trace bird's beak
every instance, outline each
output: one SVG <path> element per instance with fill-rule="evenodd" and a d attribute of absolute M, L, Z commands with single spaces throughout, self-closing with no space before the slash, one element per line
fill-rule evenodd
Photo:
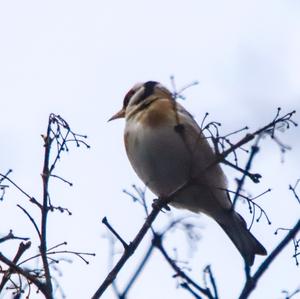
<path fill-rule="evenodd" d="M 125 110 L 123 107 L 122 109 L 111 117 L 108 121 L 108 122 L 119 118 L 124 118 L 125 116 Z"/>

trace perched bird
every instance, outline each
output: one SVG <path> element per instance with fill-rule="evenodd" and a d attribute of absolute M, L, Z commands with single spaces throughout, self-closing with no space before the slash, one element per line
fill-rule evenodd
<path fill-rule="evenodd" d="M 255 255 L 267 255 L 266 250 L 247 228 L 245 220 L 237 212 L 232 209 L 232 203 L 226 190 L 227 186 L 226 178 L 219 164 L 215 163 L 216 156 L 203 133 L 191 114 L 184 109 L 174 98 L 171 92 L 159 82 L 150 81 L 136 84 L 125 96 L 122 109 L 109 119 L 126 118 L 124 139 L 127 155 L 136 173 L 149 189 L 160 198 L 167 197 L 171 198 L 170 205 L 179 208 L 183 208 L 197 213 L 202 212 L 213 218 L 223 229 L 240 252 L 248 266 L 252 266 Z"/>

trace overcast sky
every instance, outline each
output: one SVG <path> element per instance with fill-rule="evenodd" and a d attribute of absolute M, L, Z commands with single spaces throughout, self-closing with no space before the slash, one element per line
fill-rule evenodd
<path fill-rule="evenodd" d="M 40 177 L 43 155 L 41 134 L 45 132 L 48 116 L 52 111 L 65 118 L 76 132 L 88 135 L 91 150 L 73 149 L 64 156 L 56 172 L 74 183 L 74 187 L 70 188 L 59 181 L 53 181 L 51 185 L 52 200 L 58 205 L 67 206 L 73 213 L 73 217 L 53 213 L 49 222 L 49 247 L 68 240 L 68 249 L 97 253 L 88 266 L 73 258 L 73 264 L 61 262 L 60 267 L 64 275 L 59 280 L 68 298 L 90 298 L 108 271 L 108 242 L 103 236 L 108 232 L 100 221 L 105 215 L 126 241 L 131 240 L 143 222 L 143 210 L 122 193 L 122 188 L 129 188 L 132 183 L 143 186 L 131 168 L 124 151 L 123 140 L 124 120 L 107 123 L 107 119 L 121 107 L 124 95 L 137 81 L 156 80 L 170 87 L 170 75 L 174 75 L 178 87 L 197 80 L 200 84 L 185 91 L 186 99 L 183 104 L 200 123 L 206 111 L 211 118 L 221 122 L 223 132 L 227 133 L 248 125 L 252 131 L 274 118 L 277 106 L 281 106 L 284 112 L 300 108 L 300 2 L 292 0 L 212 1 L 189 0 L 115 1 L 0 1 L 0 173 L 13 169 L 12 178 L 37 199 L 41 194 L 42 186 Z M 292 146 L 282 164 L 279 148 L 272 142 L 266 140 L 254 170 L 262 173 L 263 179 L 260 185 L 247 184 L 248 190 L 254 195 L 270 187 L 274 190 L 260 201 L 273 223 L 269 227 L 264 220 L 254 226 L 253 231 L 270 252 L 283 235 L 274 236 L 277 227 L 291 227 L 299 217 L 299 207 L 287 187 L 299 178 L 300 154 L 299 129 L 294 129 L 281 136 L 284 142 Z M 201 216 L 197 219 L 201 226 L 201 240 L 191 258 L 182 234 L 172 234 L 167 249 L 178 247 L 181 261 L 191 259 L 194 278 L 201 280 L 204 265 L 212 264 L 221 298 L 236 298 L 243 280 L 243 265 L 239 254 L 219 227 L 207 217 Z M 130 294 L 129 298 L 191 298 L 183 289 L 176 289 L 173 273 L 159 255 L 155 254 Z M 280 256 L 263 278 L 252 298 L 283 298 L 281 292 L 284 288 L 292 291 L 299 286 L 299 271 L 291 257 L 294 248 L 290 245 Z M 16 203 L 22 204 L 36 215 L 36 211 L 21 194 L 10 188 L 0 206 L 1 236 L 11 228 L 20 235 L 33 235 L 34 231 L 25 216 L 16 207 Z M 149 237 L 120 275 L 120 284 L 124 285 L 128 276 L 149 245 Z M 5 253 L 13 255 L 19 243 L 12 241 L 1 249 Z M 231 187 L 237 174 L 225 168 Z M 157 228 L 165 223 L 169 215 L 160 215 Z M 103 298 L 115 298 L 110 290 Z M 174 216 L 183 214 L 173 209 Z M 254 268 L 264 259 L 258 258 Z M 149 203 L 154 196 L 148 192 Z"/>

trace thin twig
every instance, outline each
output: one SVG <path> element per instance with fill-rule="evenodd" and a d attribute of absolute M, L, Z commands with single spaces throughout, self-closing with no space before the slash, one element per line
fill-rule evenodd
<path fill-rule="evenodd" d="M 46 135 L 44 137 L 44 145 L 45 149 L 44 154 L 44 159 L 42 175 L 43 187 L 43 201 L 41 213 L 41 232 L 40 245 L 39 247 L 42 260 L 43 266 L 45 273 L 46 284 L 49 298 L 52 299 L 53 295 L 52 293 L 53 291 L 50 269 L 47 256 L 47 218 L 49 210 L 48 199 L 49 196 L 48 193 L 49 177 L 50 179 L 51 172 L 54 168 L 60 152 L 62 149 L 62 147 L 59 148 L 58 153 L 51 167 L 51 170 L 49 169 L 51 146 L 54 139 L 51 136 L 52 126 L 51 128 L 52 123 L 56 121 L 56 118 L 51 114 L 49 118 Z"/>
<path fill-rule="evenodd" d="M 161 235 L 156 235 L 156 237 L 154 241 L 154 244 L 159 250 L 170 265 L 176 273 L 176 276 L 180 277 L 190 285 L 198 291 L 200 292 L 208 298 L 211 299 L 216 299 L 211 293 L 210 289 L 201 287 L 200 285 L 193 280 L 187 275 L 185 273 L 181 268 L 177 266 L 173 259 L 170 258 L 170 257 L 162 245 Z"/>
<path fill-rule="evenodd" d="M 212 272 L 211 267 L 209 264 L 208 267 L 207 265 L 204 271 L 209 274 L 208 275 L 210 280 L 210 282 L 213 288 L 214 294 L 214 298 L 217 299 L 219 298 L 218 293 L 217 286 L 215 280 L 215 279 Z"/>
<path fill-rule="evenodd" d="M 300 205 L 300 200 L 299 196 L 296 191 L 297 186 L 300 181 L 300 179 L 298 179 L 295 184 L 294 186 L 290 185 L 289 186 L 289 190 L 290 190 L 292 191 L 294 196 Z"/>
<path fill-rule="evenodd" d="M 184 289 L 185 289 L 190 293 L 192 294 L 195 299 L 202 299 L 202 297 L 197 294 L 189 285 L 188 283 L 184 282 L 185 283 L 181 283 L 180 286 Z"/>
<path fill-rule="evenodd" d="M 7 180 L 17 189 L 24 195 L 33 203 L 37 205 L 41 208 L 41 206 L 34 197 L 31 196 L 23 189 L 11 179 L 6 175 L 8 174 L 4 175 L 0 173 L 0 176 L 5 179 Z M 11 172 L 10 170 L 9 174 Z"/>
<path fill-rule="evenodd" d="M 138 267 L 129 281 L 121 295 L 119 295 L 119 299 L 124 299 L 128 293 L 134 283 L 139 276 L 141 272 L 145 266 L 147 262 L 151 256 L 154 248 L 155 247 L 151 244 L 148 249 L 144 257 L 140 263 Z"/>
<path fill-rule="evenodd" d="M 245 299 L 249 297 L 249 296 L 256 286 L 256 285 L 260 278 L 277 256 L 292 239 L 293 239 L 300 229 L 300 219 L 293 228 L 289 232 L 286 236 L 277 246 L 264 261 L 259 267 L 258 269 L 253 276 L 248 278 L 245 285 L 239 297 L 239 299 Z"/>
<path fill-rule="evenodd" d="M 297 111 L 292 111 L 279 118 L 275 119 L 271 122 L 263 127 L 255 131 L 256 132 L 246 134 L 241 140 L 234 144 L 228 149 L 217 155 L 216 159 L 205 168 L 204 171 L 205 172 L 216 164 L 217 164 L 223 161 L 229 154 L 233 152 L 237 149 L 241 147 L 245 144 L 254 139 L 255 137 L 267 132 L 272 129 L 279 123 L 286 122 L 290 121 L 294 126 L 298 125 L 291 119 L 292 117 L 296 112 Z"/>
<path fill-rule="evenodd" d="M 102 222 L 112 233 L 121 243 L 126 251 L 127 247 L 128 249 L 128 245 L 124 240 L 116 231 L 109 223 L 106 216 L 102 220 Z"/>
<path fill-rule="evenodd" d="M 285 294 L 285 298 L 283 299 L 290 299 L 296 295 L 296 294 L 300 293 L 300 288 L 298 288 L 290 294 L 289 292 L 285 290 L 281 292 Z"/>
<path fill-rule="evenodd" d="M 0 261 L 1 261 L 7 265 L 14 271 L 17 273 L 21 274 L 23 276 L 29 281 L 35 285 L 36 285 L 39 290 L 48 298 L 48 290 L 44 283 L 43 283 L 37 278 L 33 275 L 32 275 L 27 271 L 18 266 L 9 259 L 7 258 L 0 252 Z"/>
<path fill-rule="evenodd" d="M 8 234 L 5 236 L 1 238 L 0 239 L 0 243 L 2 243 L 8 240 L 20 240 L 27 241 L 30 239 L 27 237 L 19 237 L 14 235 L 12 230 L 10 230 Z"/>
<path fill-rule="evenodd" d="M 146 219 L 145 222 L 137 234 L 132 242 L 128 245 L 127 249 L 125 249 L 123 254 L 117 263 L 107 276 L 98 289 L 92 297 L 92 299 L 96 299 L 101 297 L 101 296 L 105 291 L 111 284 L 115 279 L 119 272 L 127 261 L 133 254 L 150 228 L 152 224 L 158 215 L 161 209 L 168 203 L 168 199 L 158 199 L 153 206 L 152 210 L 149 215 Z"/>
<path fill-rule="evenodd" d="M 68 180 L 65 179 L 60 176 L 52 174 L 50 176 L 58 179 L 64 182 L 65 183 L 67 183 L 71 188 L 73 185 L 73 183 L 68 181 Z"/>
<path fill-rule="evenodd" d="M 258 173 L 251 173 L 245 169 L 242 168 L 232 163 L 231 162 L 224 159 L 222 162 L 222 163 L 231 167 L 237 170 L 247 176 L 255 183 L 259 183 L 262 176 Z"/>
<path fill-rule="evenodd" d="M 33 225 L 39 237 L 40 238 L 41 238 L 41 234 L 39 229 L 35 221 L 31 215 L 30 215 L 28 211 L 27 213 L 27 210 L 18 204 L 17 203 L 17 207 L 19 207 L 26 215 L 29 219 L 30 221 Z"/>
<path fill-rule="evenodd" d="M 23 243 L 22 241 L 19 245 L 18 251 L 17 252 L 12 262 L 13 263 L 16 265 L 21 256 L 23 255 L 26 250 L 30 248 L 31 244 L 31 242 Z M 11 267 L 9 267 L 9 269 L 5 271 L 4 275 L 3 276 L 2 280 L 0 284 L 0 294 L 6 284 L 9 280 L 12 273 L 13 272 Z"/>
<path fill-rule="evenodd" d="M 256 144 L 251 147 L 251 152 L 245 167 L 245 171 L 241 179 L 239 181 L 238 179 L 238 184 L 237 188 L 233 201 L 232 206 L 232 210 L 234 210 L 235 206 L 242 189 L 243 188 L 246 177 L 249 172 L 250 169 L 255 155 L 258 153 L 259 149 L 258 144 L 259 139 L 258 137 Z"/>

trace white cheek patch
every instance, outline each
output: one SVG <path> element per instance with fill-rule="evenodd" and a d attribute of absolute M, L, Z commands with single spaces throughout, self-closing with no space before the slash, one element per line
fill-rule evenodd
<path fill-rule="evenodd" d="M 137 90 L 136 91 L 130 99 L 128 105 L 128 107 L 132 106 L 139 102 L 140 99 L 144 93 L 145 88 L 144 87 L 142 83 L 140 86 L 137 86 Z"/>

